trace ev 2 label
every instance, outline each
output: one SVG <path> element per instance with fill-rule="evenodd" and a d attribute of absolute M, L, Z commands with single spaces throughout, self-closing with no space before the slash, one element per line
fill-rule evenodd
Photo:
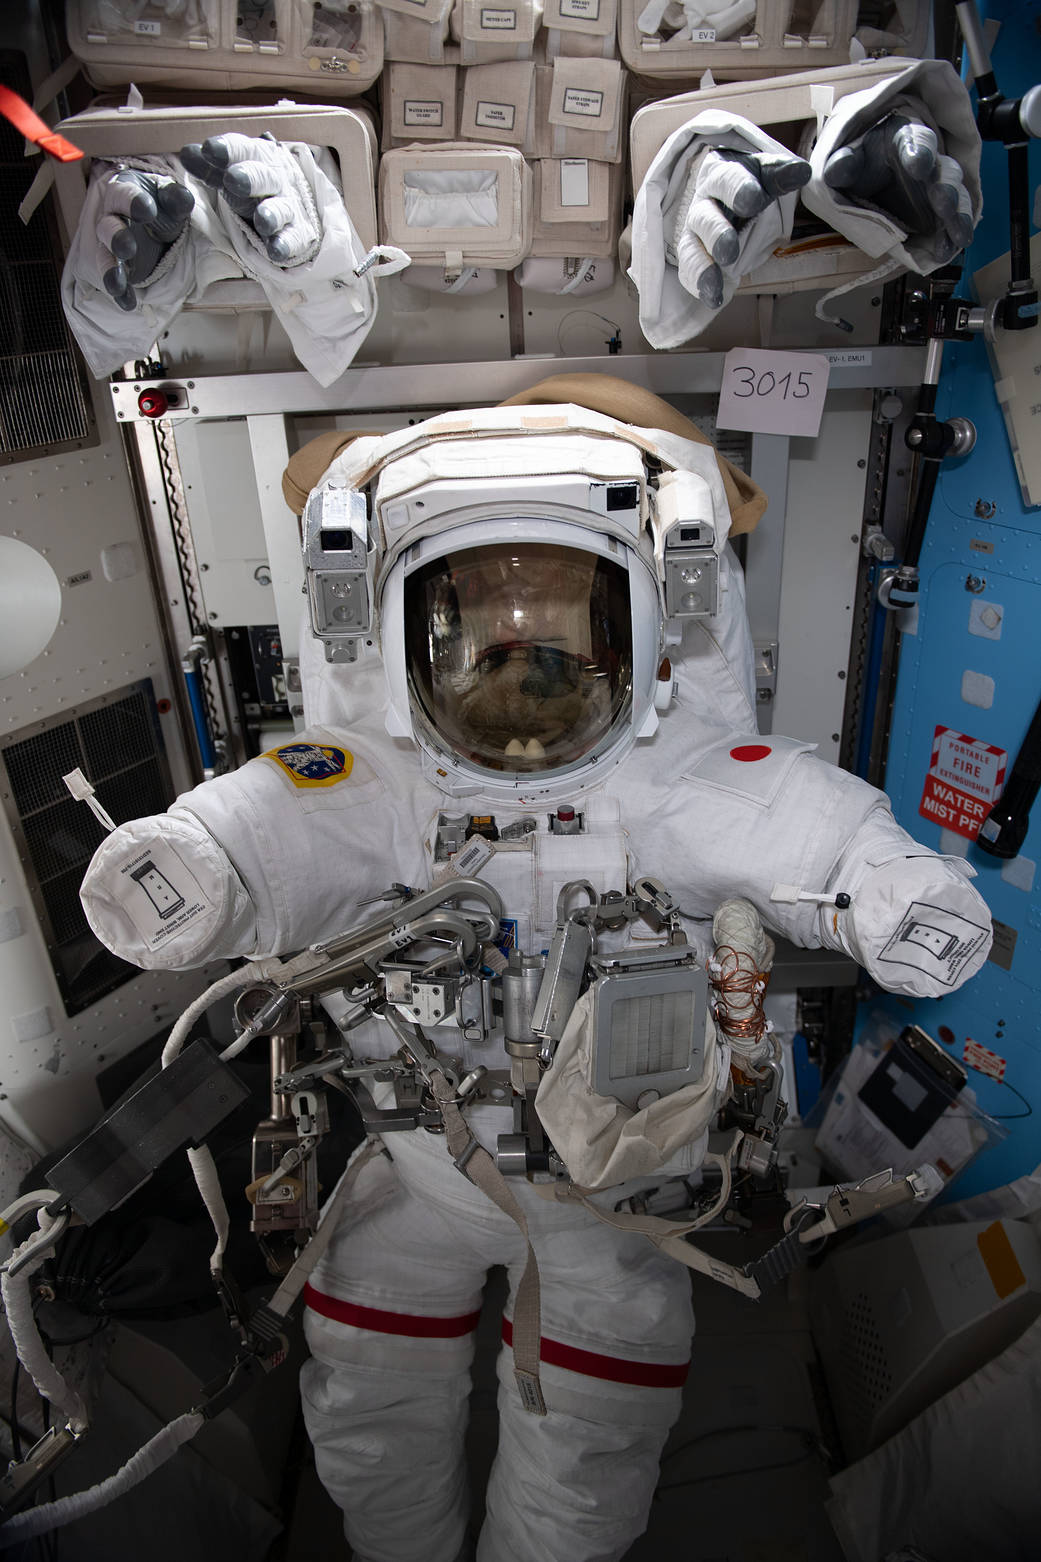
<path fill-rule="evenodd" d="M 815 437 L 819 431 L 830 371 L 829 359 L 822 355 L 760 349 L 736 348 L 726 353 L 716 427 L 785 435 Z"/>

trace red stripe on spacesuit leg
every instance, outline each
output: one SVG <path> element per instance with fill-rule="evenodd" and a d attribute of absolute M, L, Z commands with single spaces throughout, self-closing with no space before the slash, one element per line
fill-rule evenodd
<path fill-rule="evenodd" d="M 304 1291 L 305 1305 L 323 1316 L 338 1322 L 380 1333 L 421 1338 L 459 1338 L 476 1328 L 480 1315 L 479 1311 L 451 1317 L 406 1314 L 363 1306 L 325 1295 L 307 1284 Z"/>
<path fill-rule="evenodd" d="M 549 1365 L 558 1366 L 586 1376 L 638 1386 L 668 1388 L 682 1387 L 686 1380 L 690 1363 L 675 1364 L 632 1361 L 565 1345 L 542 1336 L 540 1343 L 540 1359 Z M 503 1318 L 502 1338 L 508 1346 L 512 1346 L 513 1330 L 510 1320 Z"/>

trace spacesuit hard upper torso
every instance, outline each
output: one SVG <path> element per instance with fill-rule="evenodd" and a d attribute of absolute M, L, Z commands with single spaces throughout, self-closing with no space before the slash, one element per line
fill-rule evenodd
<path fill-rule="evenodd" d="M 540 954 L 550 942 L 564 885 L 586 880 L 598 894 L 622 890 L 645 874 L 665 885 L 680 909 L 684 931 L 703 962 L 711 953 L 711 920 L 720 904 L 733 895 L 748 898 L 770 925 L 800 944 L 846 950 L 893 989 L 932 994 L 951 989 L 985 958 L 989 929 L 961 867 L 923 849 L 895 825 L 883 794 L 816 758 L 807 743 L 712 725 L 680 706 L 665 715 L 652 740 L 636 744 L 602 784 L 574 794 L 572 833 L 556 833 L 558 805 L 535 798 L 509 806 L 441 792 L 426 779 L 413 746 L 386 733 L 380 704 L 357 713 L 352 731 L 316 725 L 234 773 L 184 794 L 167 816 L 125 827 L 108 848 L 123 859 L 121 906 L 87 886 L 87 904 L 110 938 L 114 910 L 121 921 L 120 945 L 142 964 L 196 964 L 216 954 L 289 954 L 359 926 L 387 907 L 392 884 L 423 890 L 448 866 L 438 821 L 485 816 L 494 835 L 477 872 L 502 896 L 507 940 L 524 954 Z M 474 1041 L 452 1023 L 430 1029 L 438 1050 L 462 1068 L 507 1069 L 500 1028 Z M 154 906 L 131 876 L 146 854 L 187 900 L 173 918 Z M 383 1021 L 370 1020 L 350 1038 L 356 1058 L 390 1056 L 400 1043 Z M 491 1149 L 508 1116 L 506 1105 L 473 1108 L 474 1131 Z M 624 932 L 600 934 L 601 950 L 656 937 L 639 921 Z M 780 885 L 831 896 L 831 904 L 771 900 Z M 341 999 L 326 1002 L 337 1018 L 348 1010 Z M 693 1146 L 677 1172 L 700 1159 Z M 852 895 L 848 910 L 833 905 L 840 894 Z"/>

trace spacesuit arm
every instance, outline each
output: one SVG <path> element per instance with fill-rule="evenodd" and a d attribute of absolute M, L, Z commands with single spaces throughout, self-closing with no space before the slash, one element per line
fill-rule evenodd
<path fill-rule="evenodd" d="M 709 746 L 688 768 L 675 799 L 663 800 L 661 851 L 674 865 L 689 841 L 689 863 L 683 876 L 691 889 L 681 890 L 675 866 L 670 882 L 696 914 L 710 914 L 728 896 L 750 899 L 765 923 L 801 947 L 823 947 L 849 954 L 886 990 L 922 997 L 942 996 L 965 983 L 985 962 L 992 938 L 989 908 L 970 882 L 974 870 L 961 860 L 942 857 L 916 841 L 895 822 L 887 797 L 863 781 L 815 757 L 809 744 L 774 736 L 758 741 L 735 733 Z"/>
<path fill-rule="evenodd" d="M 422 871 L 420 836 L 408 802 L 392 793 L 347 735 L 317 727 L 228 774 L 213 778 L 178 798 L 167 813 L 121 825 L 101 846 L 89 866 L 80 892 L 88 920 L 104 943 L 123 958 L 145 967 L 180 968 L 223 957 L 279 955 L 299 951 L 360 921 L 359 901 L 380 894 L 392 877 L 418 884 Z"/>

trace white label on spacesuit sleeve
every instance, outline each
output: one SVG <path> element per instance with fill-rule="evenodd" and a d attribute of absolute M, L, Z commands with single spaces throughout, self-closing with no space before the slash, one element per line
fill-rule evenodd
<path fill-rule="evenodd" d="M 517 23 L 515 10 L 482 8 L 480 14 L 480 28 L 485 31 L 494 30 L 498 31 L 509 30 L 516 30 Z"/>
<path fill-rule="evenodd" d="M 922 902 L 913 902 L 879 957 L 879 963 L 916 969 L 948 986 L 954 986 L 965 966 L 986 940 L 988 930 L 951 911 Z"/>
<path fill-rule="evenodd" d="M 600 0 L 560 0 L 559 13 L 562 18 L 592 21 L 598 20 L 600 15 Z"/>
<path fill-rule="evenodd" d="M 135 35 L 157 37 L 161 36 L 162 28 L 160 22 L 156 21 L 140 20 L 136 20 L 133 24 L 133 30 Z"/>
<path fill-rule="evenodd" d="M 123 904 L 127 914 L 149 949 L 156 950 L 180 934 L 199 918 L 213 912 L 215 907 L 178 853 L 157 836 L 118 868 Z"/>

